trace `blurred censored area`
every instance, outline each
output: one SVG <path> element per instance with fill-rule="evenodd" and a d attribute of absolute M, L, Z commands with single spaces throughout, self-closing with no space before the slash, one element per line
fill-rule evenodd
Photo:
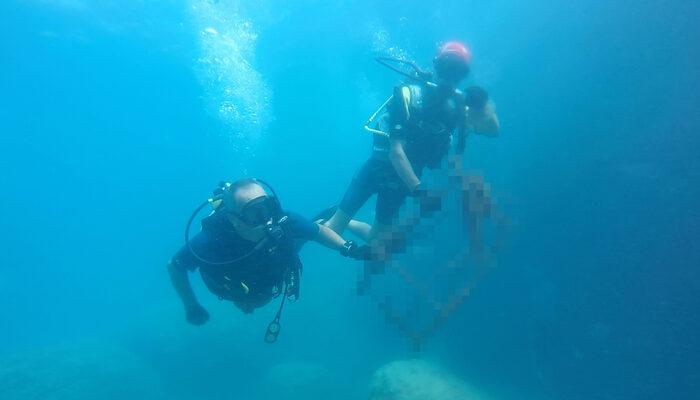
<path fill-rule="evenodd" d="M 443 185 L 444 189 L 430 190 L 422 196 L 413 199 L 388 231 L 379 236 L 372 244 L 372 261 L 365 261 L 363 272 L 357 281 L 357 292 L 361 295 L 369 295 L 380 311 L 384 314 L 386 322 L 397 327 L 402 335 L 408 338 L 414 351 L 420 351 L 425 343 L 447 320 L 469 296 L 479 280 L 492 268 L 497 265 L 497 257 L 503 246 L 511 223 L 499 209 L 491 192 L 491 187 L 478 172 L 464 170 L 460 159 L 455 157 L 449 160 L 449 173 Z"/>

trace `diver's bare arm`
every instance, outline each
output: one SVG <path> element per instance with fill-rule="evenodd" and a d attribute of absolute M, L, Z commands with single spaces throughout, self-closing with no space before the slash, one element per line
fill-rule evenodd
<path fill-rule="evenodd" d="M 315 241 L 327 248 L 338 251 L 341 250 L 346 242 L 341 236 L 331 229 L 318 223 L 319 227 L 319 231 Z"/>
<path fill-rule="evenodd" d="M 412 192 L 421 182 L 414 172 L 410 162 L 407 157 L 404 150 L 404 142 L 401 140 L 396 140 L 392 139 L 390 145 L 389 160 L 400 178 Z"/>
<path fill-rule="evenodd" d="M 172 285 L 180 298 L 185 308 L 199 304 L 195 294 L 190 284 L 188 276 L 188 272 L 175 267 L 172 263 L 168 263 L 167 268 Z"/>
<path fill-rule="evenodd" d="M 475 111 L 470 110 L 467 116 L 467 124 L 474 133 L 490 137 L 494 137 L 498 136 L 500 128 L 500 124 L 497 117 L 494 104 L 489 101 L 486 105 L 483 110 Z"/>

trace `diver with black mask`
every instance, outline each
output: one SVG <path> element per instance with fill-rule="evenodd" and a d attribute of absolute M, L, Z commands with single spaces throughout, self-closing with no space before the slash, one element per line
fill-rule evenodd
<path fill-rule="evenodd" d="M 473 86 L 461 92 L 458 88 L 459 83 L 466 78 L 470 71 L 472 55 L 469 49 L 460 42 L 447 42 L 439 48 L 433 61 L 434 73 L 422 70 L 414 62 L 383 57 L 376 59 L 383 65 L 407 77 L 409 82 L 396 87 L 393 93 L 369 119 L 364 128 L 373 134 L 374 140 L 372 154 L 356 174 L 339 205 L 322 211 L 315 219 L 340 234 L 347 228 L 355 235 L 369 242 L 391 225 L 406 197 L 411 196 L 417 198 L 422 214 L 438 211 L 441 206 L 439 197 L 430 193 L 421 183 L 421 174 L 425 168 L 434 169 L 439 168 L 451 145 L 454 131 L 458 134 L 455 152 L 458 160 L 464 150 L 466 137 L 470 132 L 489 136 L 498 136 L 499 125 L 495 110 L 484 89 Z M 371 225 L 351 219 L 373 194 L 377 194 L 375 214 L 375 223 Z M 400 67 L 409 67 L 413 70 L 408 72 Z"/>
<path fill-rule="evenodd" d="M 279 311 L 268 329 L 264 340 L 272 342 L 279 332 L 279 320 L 284 302 L 288 298 L 292 301 L 298 299 L 302 267 L 298 253 L 304 243 L 311 240 L 338 251 L 344 256 L 356 259 L 366 259 L 368 255 L 367 247 L 358 245 L 351 241 L 346 241 L 329 228 L 316 224 L 295 213 L 283 210 L 273 189 L 261 180 L 253 179 L 244 179 L 231 183 L 221 183 L 212 197 L 197 208 L 188 221 L 185 234 L 185 244 L 171 260 L 167 267 L 173 285 L 185 308 L 186 318 L 189 323 L 196 325 L 204 324 L 209 318 L 209 314 L 200 304 L 189 282 L 188 271 L 199 269 L 202 278 L 208 289 L 220 299 L 230 301 L 245 313 L 250 313 L 268 303 L 276 297 L 282 297 Z M 190 228 L 199 213 L 209 205 L 215 210 L 202 220 L 202 230 L 190 239 Z"/>

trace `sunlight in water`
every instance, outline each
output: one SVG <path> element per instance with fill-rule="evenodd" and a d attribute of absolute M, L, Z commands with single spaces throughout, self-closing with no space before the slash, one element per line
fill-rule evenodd
<path fill-rule="evenodd" d="M 254 63 L 257 35 L 254 24 L 245 17 L 245 12 L 237 1 L 191 0 L 190 8 L 199 37 L 200 52 L 196 64 L 196 69 L 201 83 L 205 89 L 206 102 L 214 113 L 222 120 L 235 143 L 237 149 L 247 147 L 259 138 L 271 120 L 269 106 L 272 93 L 267 83 L 256 69 Z"/>

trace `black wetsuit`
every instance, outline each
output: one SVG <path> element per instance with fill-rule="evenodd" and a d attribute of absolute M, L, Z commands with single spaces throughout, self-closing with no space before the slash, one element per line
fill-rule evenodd
<path fill-rule="evenodd" d="M 280 293 L 285 283 L 291 278 L 296 279 L 294 290 L 298 290 L 300 264 L 298 253 L 303 243 L 316 237 L 319 229 L 317 225 L 295 213 L 285 212 L 288 218 L 284 225 L 285 235 L 284 239 L 274 247 L 264 246 L 248 257 L 234 263 L 223 265 L 214 265 L 206 263 L 194 256 L 187 246 L 183 246 L 172 259 L 172 265 L 184 271 L 193 271 L 199 268 L 202 277 L 209 290 L 220 298 L 232 301 L 245 312 L 249 312 L 268 303 L 271 299 Z M 235 232 L 229 222 L 221 218 L 209 217 L 203 223 L 203 229 L 189 241 L 192 248 L 199 257 L 211 262 L 218 263 L 236 259 L 251 252 L 255 248 L 255 243 L 245 240 Z"/>
<path fill-rule="evenodd" d="M 380 125 L 390 134 L 390 138 L 375 134 L 372 154 L 355 175 L 339 206 L 342 211 L 351 216 L 355 215 L 372 194 L 377 194 L 376 219 L 379 223 L 390 224 L 409 194 L 409 190 L 397 174 L 388 157 L 391 138 L 405 141 L 404 150 L 416 176 L 420 177 L 424 168 L 434 169 L 439 167 L 442 160 L 449 150 L 452 134 L 460 121 L 461 115 L 458 99 L 450 94 L 440 94 L 438 89 L 415 85 L 396 88 L 392 101 L 387 106 L 387 111 L 380 121 Z M 403 88 L 410 89 L 410 101 L 408 105 L 408 117 L 404 110 L 405 106 L 400 94 Z"/>

